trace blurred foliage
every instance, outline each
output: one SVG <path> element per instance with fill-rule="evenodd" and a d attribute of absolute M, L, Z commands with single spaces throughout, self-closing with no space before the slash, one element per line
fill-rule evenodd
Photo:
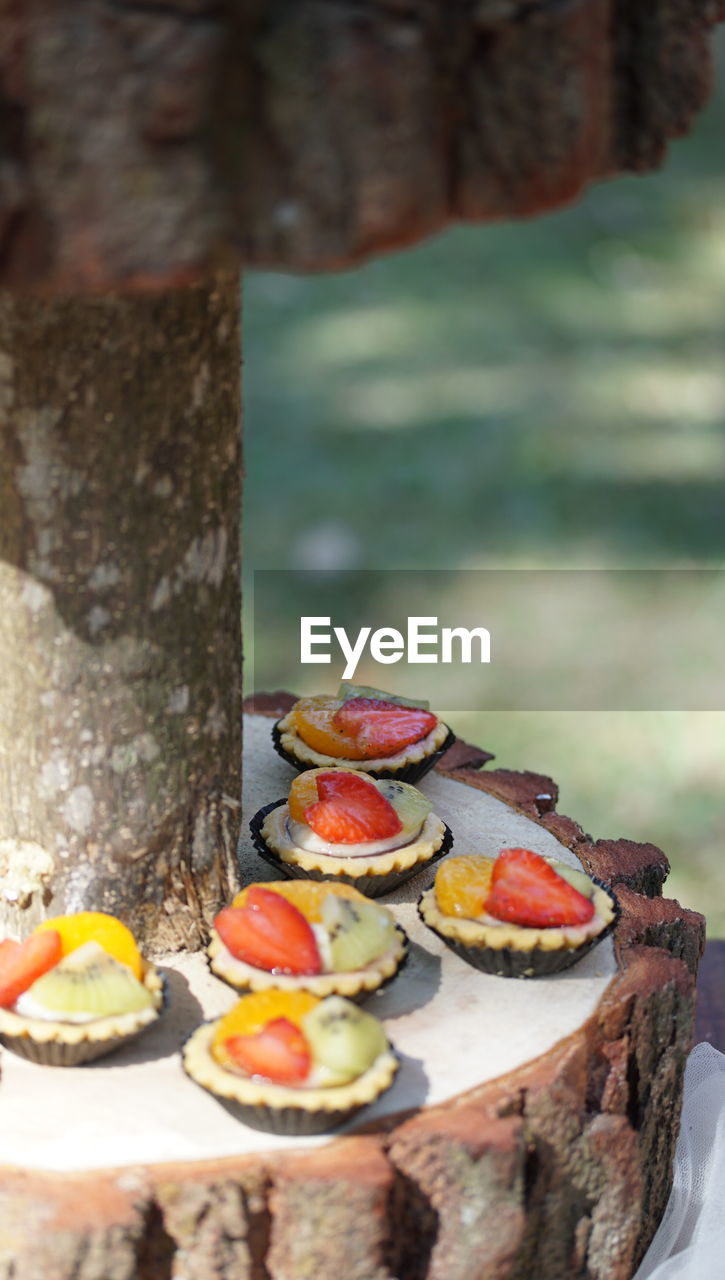
<path fill-rule="evenodd" d="M 531 222 L 453 230 L 423 246 L 336 276 L 305 279 L 275 274 L 249 275 L 245 283 L 245 413 L 246 423 L 245 576 L 255 568 L 673 566 L 722 565 L 725 554 L 725 173 L 722 156 L 725 90 L 721 89 L 689 138 L 674 145 L 660 173 L 601 184 L 569 210 Z M 711 933 L 725 935 L 725 712 L 677 713 L 496 713 L 456 716 L 458 731 L 494 751 L 501 765 L 551 772 L 562 786 L 561 806 L 598 836 L 624 835 L 661 844 L 674 864 L 670 892 L 707 913 Z"/>

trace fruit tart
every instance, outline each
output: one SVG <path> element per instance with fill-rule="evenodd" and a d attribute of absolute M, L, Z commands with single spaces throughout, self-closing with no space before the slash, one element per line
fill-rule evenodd
<path fill-rule="evenodd" d="M 240 990 L 262 990 L 271 987 L 284 990 L 307 990 L 320 998 L 335 993 L 354 999 L 363 998 L 393 978 L 407 955 L 407 938 L 387 908 L 370 901 L 350 885 L 299 879 L 250 885 L 235 897 L 231 906 L 217 914 L 208 951 L 212 972 Z"/>
<path fill-rule="evenodd" d="M 337 994 L 321 1000 L 309 992 L 269 990 L 244 995 L 223 1018 L 201 1025 L 187 1040 L 182 1053 L 183 1070 L 198 1084 L 213 1094 L 236 1116 L 251 1127 L 286 1134 L 313 1134 L 332 1130 L 381 1095 L 392 1083 L 398 1063 L 379 1020 Z"/>
<path fill-rule="evenodd" d="M 327 769 L 319 768 L 299 774 L 293 783 L 287 801 L 279 800 L 259 811 L 249 824 L 258 853 L 287 876 L 331 880 L 351 885 L 370 898 L 386 894 L 449 850 L 453 838 L 446 824 L 432 812 L 431 802 L 416 788 L 399 780 L 370 778 L 347 768 Z"/>
<path fill-rule="evenodd" d="M 9 940 L 0 943 L 0 1039 L 9 1049 L 39 1064 L 73 1067 L 108 1054 L 136 1036 L 159 1017 L 166 995 L 161 975 L 140 954 L 131 931 L 116 918 L 101 912 L 83 912 L 46 920 L 23 943 Z"/>
<path fill-rule="evenodd" d="M 503 849 L 495 860 L 477 855 L 452 856 L 439 866 L 433 888 L 424 892 L 419 902 L 419 916 L 456 954 L 477 968 L 498 976 L 527 978 L 554 974 L 575 964 L 611 931 L 619 915 L 615 896 L 600 881 L 562 863 L 553 862 L 526 848 Z"/>
<path fill-rule="evenodd" d="M 274 725 L 273 734 L 274 747 L 282 757 L 299 770 L 338 765 L 354 769 L 376 778 L 388 777 L 412 783 L 423 777 L 455 740 L 452 730 L 424 705 L 366 687 L 342 685 L 337 697 L 318 695 L 299 699 L 285 716 Z"/>

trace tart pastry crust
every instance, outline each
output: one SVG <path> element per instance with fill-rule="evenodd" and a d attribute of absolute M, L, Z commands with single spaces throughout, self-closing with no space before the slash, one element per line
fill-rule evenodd
<path fill-rule="evenodd" d="M 506 977 L 531 977 L 548 975 L 565 969 L 574 964 L 611 932 L 619 916 L 618 905 L 613 893 L 601 882 L 590 876 L 594 887 L 592 898 L 597 926 L 593 931 L 591 921 L 586 925 L 542 928 L 521 926 L 507 922 L 493 923 L 489 921 L 446 915 L 438 908 L 434 887 L 424 891 L 419 900 L 418 910 L 421 920 L 463 959 L 483 971 Z"/>
<path fill-rule="evenodd" d="M 380 1096 L 392 1083 L 399 1064 L 397 1056 L 390 1047 L 380 1055 L 366 1072 L 344 1085 L 313 1088 L 295 1088 L 235 1073 L 221 1067 L 212 1056 L 211 1047 L 218 1020 L 199 1026 L 187 1040 L 182 1051 L 182 1065 L 188 1076 L 223 1102 L 232 1105 L 239 1118 L 256 1127 L 282 1132 L 315 1133 L 334 1128 Z"/>
<path fill-rule="evenodd" d="M 433 813 L 428 814 L 417 837 L 399 848 L 368 856 L 333 856 L 305 850 L 293 843 L 287 829 L 289 809 L 287 800 L 280 800 L 260 810 L 249 825 L 257 850 L 263 858 L 289 877 L 296 876 L 317 879 L 338 879 L 350 884 L 369 897 L 376 897 L 387 893 L 448 852 L 453 842 L 452 833 L 445 823 Z"/>
<path fill-rule="evenodd" d="M 46 1065 L 75 1066 L 106 1055 L 137 1036 L 160 1016 L 167 999 L 166 985 L 163 976 L 153 965 L 145 962 L 141 981 L 153 997 L 153 1006 L 134 1012 L 107 1016 L 81 1023 L 70 1023 L 57 1020 L 24 1017 L 8 1009 L 0 1009 L 0 1039 L 7 1048 L 32 1061 Z"/>
<path fill-rule="evenodd" d="M 353 1000 L 358 1000 L 379 989 L 394 978 L 406 959 L 408 951 L 406 934 L 397 924 L 395 941 L 385 952 L 363 969 L 307 975 L 282 974 L 260 969 L 234 957 L 214 930 L 208 949 L 211 971 L 236 989 L 256 991 L 272 988 L 286 991 L 305 990 L 321 998 L 331 995 L 340 995 Z"/>
<path fill-rule="evenodd" d="M 442 720 L 423 739 L 404 748 L 391 756 L 356 760 L 328 755 L 318 752 L 304 741 L 297 732 L 290 712 L 275 724 L 273 731 L 273 742 L 278 753 L 298 770 L 304 770 L 315 767 L 342 767 L 358 770 L 377 778 L 391 777 L 410 782 L 416 781 L 429 771 L 456 740 L 452 730 Z"/>

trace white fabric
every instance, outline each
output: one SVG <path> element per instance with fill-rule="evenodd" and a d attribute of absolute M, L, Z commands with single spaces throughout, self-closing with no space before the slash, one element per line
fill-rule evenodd
<path fill-rule="evenodd" d="M 725 1056 L 706 1043 L 700 1043 L 691 1052 L 686 1069 L 682 1124 L 675 1157 L 673 1189 L 660 1226 L 633 1280 L 722 1280 L 725 1275 Z"/>

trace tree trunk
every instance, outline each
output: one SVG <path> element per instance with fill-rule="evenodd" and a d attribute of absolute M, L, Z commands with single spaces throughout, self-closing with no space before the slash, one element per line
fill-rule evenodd
<path fill-rule="evenodd" d="M 239 303 L 237 278 L 157 297 L 69 299 L 47 303 L 3 297 L 0 308 L 0 927 L 22 935 L 49 914 L 91 908 L 109 910 L 124 918 L 148 947 L 199 947 L 214 913 L 236 887 L 235 851 L 241 752 L 239 537 L 240 471 Z"/>

